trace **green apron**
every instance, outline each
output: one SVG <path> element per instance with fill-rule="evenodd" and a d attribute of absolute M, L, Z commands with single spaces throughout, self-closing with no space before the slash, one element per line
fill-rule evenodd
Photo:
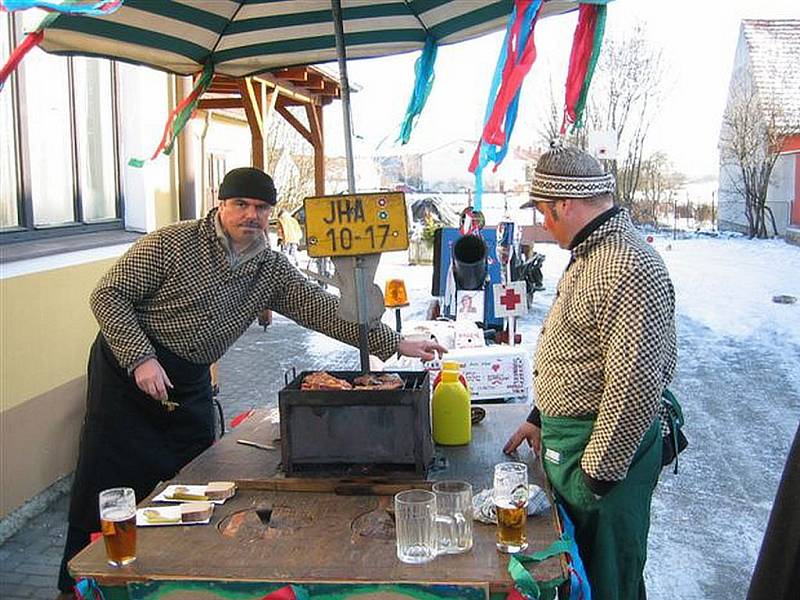
<path fill-rule="evenodd" d="M 592 597 L 598 600 L 629 600 L 646 598 L 643 573 L 646 557 L 651 499 L 661 468 L 662 444 L 658 419 L 647 431 L 634 457 L 625 479 L 613 487 L 605 496 L 597 500 L 584 481 L 580 467 L 581 459 L 594 427 L 595 416 L 579 417 L 548 417 L 542 413 L 542 453 L 544 469 L 560 503 L 565 507 L 576 528 L 576 539 L 591 585 Z"/>

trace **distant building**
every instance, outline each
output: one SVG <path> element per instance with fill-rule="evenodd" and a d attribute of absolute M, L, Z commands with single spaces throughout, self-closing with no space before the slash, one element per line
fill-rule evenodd
<path fill-rule="evenodd" d="M 760 117 L 763 121 L 766 114 L 777 115 L 776 126 L 787 134 L 800 132 L 800 20 L 743 20 L 732 73 L 726 112 L 731 110 L 737 98 L 752 91 L 760 109 Z M 767 203 L 774 216 L 779 235 L 800 241 L 800 135 L 789 135 L 785 139 L 769 183 Z M 740 192 L 742 179 L 738 166 L 727 162 L 721 151 L 718 199 L 718 224 L 720 229 L 748 231 L 744 200 Z M 725 133 L 724 127 L 719 139 L 721 148 Z"/>

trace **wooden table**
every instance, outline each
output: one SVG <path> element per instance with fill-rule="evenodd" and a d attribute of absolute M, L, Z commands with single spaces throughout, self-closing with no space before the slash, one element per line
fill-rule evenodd
<path fill-rule="evenodd" d="M 437 448 L 435 465 L 425 482 L 412 483 L 395 477 L 338 479 L 284 478 L 278 471 L 280 454 L 273 412 L 262 409 L 188 465 L 170 483 L 203 484 L 211 480 L 235 480 L 240 487 L 235 497 L 216 507 L 210 525 L 138 528 L 137 561 L 124 568 L 108 567 L 102 541 L 91 544 L 72 560 L 69 567 L 75 578 L 94 577 L 108 599 L 259 599 L 288 583 L 299 585 L 313 598 L 340 599 L 504 598 L 512 582 L 507 571 L 508 556 L 495 550 L 495 526 L 474 522 L 474 548 L 467 554 L 441 556 L 423 566 L 400 563 L 395 554 L 394 526 L 386 508 L 392 504 L 391 493 L 411 487 L 423 487 L 440 479 L 463 479 L 472 482 L 475 493 L 491 486 L 493 464 L 510 460 L 502 452 L 503 443 L 528 413 L 523 405 L 485 405 L 487 419 L 473 427 L 473 441 L 466 447 Z M 550 515 L 528 519 L 529 552 L 542 550 L 557 538 L 555 522 Z M 539 565 L 533 573 L 541 580 L 562 574 L 563 564 L 556 558 Z M 532 479 L 541 481 L 541 472 L 526 446 L 520 457 L 531 465 Z M 266 450 L 236 443 L 241 438 L 277 448 Z M 149 498 L 139 505 L 150 505 Z"/>

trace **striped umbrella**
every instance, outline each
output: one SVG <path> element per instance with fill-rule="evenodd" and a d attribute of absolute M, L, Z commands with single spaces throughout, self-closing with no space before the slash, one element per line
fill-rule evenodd
<path fill-rule="evenodd" d="M 333 14 L 329 0 L 126 0 L 120 9 L 106 16 L 59 15 L 47 25 L 40 46 L 50 53 L 101 56 L 150 66 L 183 75 L 198 73 L 210 61 L 216 73 L 239 77 L 284 67 L 333 61 L 337 59 Z M 342 0 L 342 17 L 347 58 L 377 57 L 422 49 L 430 36 L 439 45 L 460 42 L 503 28 L 513 7 L 513 0 Z M 575 10 L 578 2 L 570 0 L 549 0 L 543 5 L 540 17 Z"/>

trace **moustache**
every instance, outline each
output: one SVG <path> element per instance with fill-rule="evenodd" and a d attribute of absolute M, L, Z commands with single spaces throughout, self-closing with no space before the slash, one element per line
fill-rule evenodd
<path fill-rule="evenodd" d="M 261 229 L 261 224 L 257 221 L 245 221 L 239 226 L 247 228 Z"/>

